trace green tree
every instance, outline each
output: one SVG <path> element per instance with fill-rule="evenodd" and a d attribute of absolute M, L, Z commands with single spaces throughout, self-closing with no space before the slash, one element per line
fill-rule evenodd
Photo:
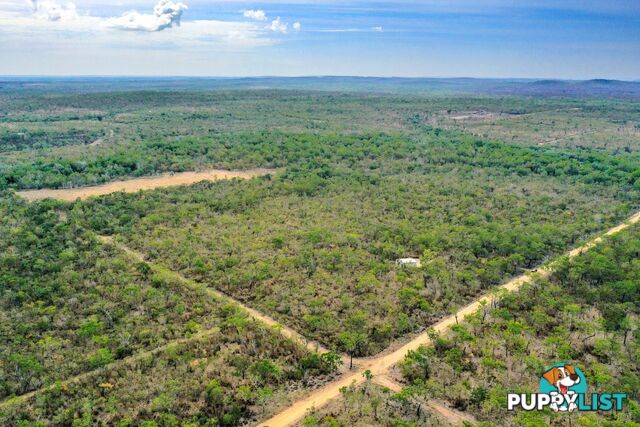
<path fill-rule="evenodd" d="M 32 356 L 26 356 L 19 354 L 13 354 L 9 357 L 11 362 L 14 366 L 13 375 L 16 381 L 19 385 L 19 393 L 22 394 L 29 390 L 33 379 L 38 376 L 44 370 L 41 362 Z"/>
<path fill-rule="evenodd" d="M 343 332 L 338 335 L 338 339 L 343 350 L 350 356 L 350 360 L 349 369 L 353 369 L 353 359 L 355 355 L 359 353 L 360 350 L 366 339 L 366 336 L 363 334 L 352 332 Z"/>

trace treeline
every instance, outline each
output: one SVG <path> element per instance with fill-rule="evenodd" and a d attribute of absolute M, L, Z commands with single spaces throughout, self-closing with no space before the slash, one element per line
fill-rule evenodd
<path fill-rule="evenodd" d="M 503 296 L 495 306 L 489 305 L 467 320 L 451 328 L 451 336 L 434 336 L 434 347 L 411 352 L 400 367 L 405 380 L 413 393 L 423 397 L 446 399 L 456 408 L 471 412 L 489 425 L 566 425 L 565 416 L 555 414 L 549 410 L 542 412 L 506 412 L 506 394 L 510 392 L 537 392 L 540 377 L 547 367 L 562 361 L 578 366 L 586 375 L 590 393 L 628 393 L 624 411 L 607 413 L 577 413 L 574 421 L 580 425 L 640 426 L 640 374 L 637 354 L 640 348 L 640 330 L 638 320 L 640 301 L 640 266 L 637 261 L 640 251 L 640 227 L 624 231 L 576 258 L 564 260 L 549 281 L 539 280 L 516 293 Z"/>
<path fill-rule="evenodd" d="M 396 393 L 383 386 L 376 384 L 377 378 L 369 372 L 364 372 L 365 382 L 358 386 L 352 385 L 340 388 L 340 397 L 323 407 L 312 409 L 296 427 L 378 427 L 386 426 L 403 427 L 443 427 L 451 424 L 422 403 L 418 404 L 410 392 L 406 390 Z"/>
<path fill-rule="evenodd" d="M 461 165 L 490 168 L 504 174 L 524 176 L 553 176 L 587 184 L 614 185 L 638 189 L 640 178 L 640 161 L 636 156 L 626 155 L 613 156 L 603 153 L 587 151 L 568 152 L 553 148 L 530 148 L 480 140 L 470 136 L 433 129 L 419 136 L 396 134 L 334 135 L 296 134 L 274 132 L 221 134 L 210 138 L 186 138 L 171 140 L 147 141 L 106 152 L 93 157 L 61 158 L 49 160 L 19 161 L 14 164 L 0 164 L 0 186 L 19 189 L 36 188 L 57 188 L 90 185 L 125 177 L 135 177 L 167 172 L 176 172 L 213 167 L 227 169 L 244 169 L 254 167 L 287 167 L 309 169 L 318 164 L 324 164 L 331 168 L 379 171 L 384 174 L 421 171 L 435 166 L 448 165 L 452 168 Z"/>
<path fill-rule="evenodd" d="M 71 129 L 65 132 L 53 132 L 41 130 L 37 131 L 32 131 L 25 129 L 18 131 L 0 133 L 0 153 L 4 152 L 24 150 L 34 150 L 71 145 L 84 145 L 89 144 L 97 140 L 102 134 L 95 131 L 87 131 L 79 129 Z"/>

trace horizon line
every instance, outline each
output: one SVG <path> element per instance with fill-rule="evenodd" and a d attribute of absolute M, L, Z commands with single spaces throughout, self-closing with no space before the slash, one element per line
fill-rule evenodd
<path fill-rule="evenodd" d="M 597 77 L 578 79 L 574 78 L 554 77 L 481 77 L 459 76 L 390 76 L 368 75 L 334 75 L 330 74 L 322 75 L 257 75 L 253 76 L 247 75 L 228 76 L 220 75 L 181 75 L 109 74 L 102 75 L 98 74 L 79 74 L 75 75 L 55 74 L 0 74 L 0 79 L 5 78 L 16 79 L 20 78 L 63 79 L 80 79 L 84 78 L 105 79 L 131 78 L 144 79 L 216 79 L 221 80 L 244 79 L 270 79 L 339 78 L 369 79 L 424 80 L 482 80 L 536 82 L 542 81 L 559 82 L 576 82 L 605 81 L 629 83 L 640 83 L 640 78 L 634 79 L 622 79 L 602 77 Z"/>

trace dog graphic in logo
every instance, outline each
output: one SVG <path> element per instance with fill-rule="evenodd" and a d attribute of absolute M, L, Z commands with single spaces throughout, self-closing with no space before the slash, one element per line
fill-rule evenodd
<path fill-rule="evenodd" d="M 557 364 L 548 369 L 543 375 L 541 381 L 541 391 L 549 394 L 552 398 L 552 403 L 548 406 L 556 412 L 561 411 L 566 411 L 573 412 L 577 407 L 573 395 L 586 391 L 586 381 L 584 381 L 584 376 L 581 371 L 572 365 L 568 364 Z M 542 384 L 544 379 L 549 385 Z M 559 402 L 573 402 L 568 404 Z"/>
<path fill-rule="evenodd" d="M 619 411 L 623 410 L 623 404 L 627 397 L 627 393 L 592 393 L 588 401 L 587 396 L 587 381 L 581 369 L 567 362 L 557 363 L 546 369 L 539 379 L 540 393 L 507 393 L 507 410 L 512 411 L 518 408 L 527 411 L 542 411 L 550 409 L 556 412 L 569 413 L 575 411 Z"/>

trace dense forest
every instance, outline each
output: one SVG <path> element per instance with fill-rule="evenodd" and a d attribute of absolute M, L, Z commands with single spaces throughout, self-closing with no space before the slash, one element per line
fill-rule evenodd
<path fill-rule="evenodd" d="M 245 169 L 255 167 L 277 168 L 286 166 L 326 175 L 332 173 L 332 168 L 354 169 L 364 174 L 368 172 L 421 172 L 428 168 L 445 164 L 496 168 L 501 172 L 523 176 L 544 175 L 573 178 L 586 183 L 635 185 L 640 186 L 639 160 L 637 156 L 625 155 L 611 156 L 593 151 L 568 152 L 557 149 L 524 148 L 486 141 L 453 131 L 448 132 L 422 125 L 419 137 L 401 134 L 327 135 L 292 134 L 271 132 L 228 134 L 207 138 L 186 138 L 175 141 L 149 141 L 121 150 L 87 159 L 78 158 L 43 160 L 6 166 L 1 177 L 0 186 L 19 189 L 75 187 L 107 182 L 116 178 L 144 176 L 162 172 L 175 172 L 213 167 L 227 169 Z"/>

